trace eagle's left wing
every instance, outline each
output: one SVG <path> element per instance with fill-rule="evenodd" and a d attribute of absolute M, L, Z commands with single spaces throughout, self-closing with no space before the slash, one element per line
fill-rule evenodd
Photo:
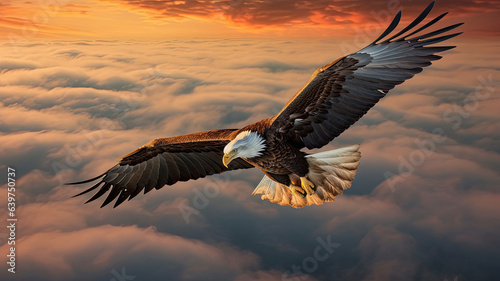
<path fill-rule="evenodd" d="M 418 36 L 410 37 L 417 33 L 425 30 L 443 17 L 446 13 L 442 14 L 411 33 L 409 31 L 420 23 L 428 14 L 434 5 L 433 1 L 415 20 L 402 30 L 384 41 L 379 42 L 390 34 L 397 26 L 401 16 L 400 11 L 390 25 L 381 36 L 368 46 L 357 52 L 344 57 L 318 69 L 307 83 L 274 118 L 271 128 L 279 131 L 290 137 L 297 147 L 320 148 L 328 143 L 357 121 L 361 117 L 394 87 L 422 71 L 423 67 L 431 65 L 431 61 L 442 58 L 434 54 L 454 48 L 454 46 L 447 46 L 427 47 L 430 45 L 441 42 L 461 34 L 457 33 L 435 37 L 459 26 L 463 23 L 456 24 Z"/>

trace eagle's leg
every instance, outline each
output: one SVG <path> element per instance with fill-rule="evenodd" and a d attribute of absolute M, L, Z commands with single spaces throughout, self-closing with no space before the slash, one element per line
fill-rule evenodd
<path fill-rule="evenodd" d="M 298 186 L 291 184 L 290 183 L 289 187 L 292 193 L 299 197 L 304 198 L 306 195 L 306 191 L 304 191 L 304 189 L 299 186 Z"/>
<path fill-rule="evenodd" d="M 314 194 L 314 193 L 316 189 L 315 185 L 304 176 L 305 177 L 300 177 L 301 185 L 302 188 L 310 195 Z"/>
<path fill-rule="evenodd" d="M 307 194 L 305 190 L 301 187 L 300 178 L 299 176 L 293 173 L 292 173 L 288 175 L 289 179 L 290 182 L 289 187 L 292 193 L 299 197 L 304 198 Z"/>
<path fill-rule="evenodd" d="M 309 194 L 310 195 L 314 194 L 316 189 L 315 185 L 305 176 L 309 173 L 309 165 L 303 153 L 298 150 L 294 150 L 295 156 L 292 161 L 286 161 L 282 164 L 293 174 L 297 175 L 300 179 L 300 185 L 301 189 L 305 191 L 305 195 Z M 295 185 L 299 185 L 298 183 Z"/>
<path fill-rule="evenodd" d="M 269 178 L 275 181 L 284 185 L 289 186 L 290 189 L 292 193 L 299 197 L 304 198 L 307 194 L 305 190 L 300 186 L 300 183 L 298 183 L 298 176 L 294 175 L 288 175 L 276 174 L 265 171 L 263 171 Z"/>

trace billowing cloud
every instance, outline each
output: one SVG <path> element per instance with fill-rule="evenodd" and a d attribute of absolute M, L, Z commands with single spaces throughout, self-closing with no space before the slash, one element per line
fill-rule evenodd
<path fill-rule="evenodd" d="M 39 233 L 19 241 L 18 255 L 23 257 L 23 265 L 31 269 L 19 274 L 27 278 L 35 278 L 39 280 L 85 280 L 92 276 L 115 277 L 113 273 L 117 271 L 120 275 L 125 272 L 129 276 L 139 276 L 153 270 L 155 275 L 172 280 L 183 280 L 216 279 L 220 276 L 226 276 L 227 280 L 238 275 L 238 273 L 254 267 L 258 264 L 258 257 L 253 254 L 235 249 L 222 244 L 212 245 L 199 241 L 173 235 L 159 234 L 154 227 L 142 229 L 132 226 L 121 227 L 105 225 L 103 226 L 87 228 L 79 231 L 51 233 Z M 149 267 L 131 269 L 139 260 L 148 261 Z M 0 250 L 7 252 L 7 245 L 3 245 Z"/>

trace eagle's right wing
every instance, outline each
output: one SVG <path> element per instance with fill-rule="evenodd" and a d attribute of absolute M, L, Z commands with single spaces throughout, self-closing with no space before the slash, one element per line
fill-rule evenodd
<path fill-rule="evenodd" d="M 118 197 L 114 207 L 118 206 L 127 199 L 131 199 L 139 194 L 143 189 L 145 194 L 154 188 L 159 189 L 165 185 L 171 185 L 179 181 L 195 180 L 196 179 L 230 170 L 252 168 L 253 166 L 240 158 L 233 160 L 227 169 L 222 163 L 223 151 L 225 146 L 231 139 L 236 130 L 228 129 L 202 132 L 168 138 L 156 139 L 125 156 L 116 165 L 100 176 L 87 180 L 67 184 L 81 184 L 100 179 L 96 184 L 75 196 L 83 195 L 101 186 L 97 193 L 85 203 L 90 202 L 102 196 L 111 189 L 101 207 L 105 206 Z"/>

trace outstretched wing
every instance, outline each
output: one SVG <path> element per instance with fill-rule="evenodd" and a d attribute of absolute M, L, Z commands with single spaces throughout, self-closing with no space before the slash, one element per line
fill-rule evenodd
<path fill-rule="evenodd" d="M 143 189 L 145 194 L 154 188 L 159 189 L 166 185 L 171 185 L 179 181 L 186 181 L 224 172 L 230 170 L 252 168 L 253 166 L 240 158 L 233 160 L 227 169 L 222 163 L 223 149 L 230 140 L 232 135 L 237 130 L 215 130 L 168 138 L 156 139 L 132 152 L 121 159 L 119 163 L 100 176 L 84 181 L 67 184 L 81 184 L 100 179 L 100 181 L 88 189 L 74 196 L 82 195 L 100 187 L 98 191 L 86 203 L 90 202 L 102 196 L 111 189 L 101 207 L 105 206 L 118 197 L 114 207 L 118 206 L 127 199 L 131 199 L 139 194 Z"/>
<path fill-rule="evenodd" d="M 327 144 L 353 124 L 361 117 L 394 87 L 422 71 L 422 68 L 431 65 L 431 61 L 441 59 L 436 53 L 454 48 L 454 46 L 427 47 L 431 45 L 454 37 L 462 33 L 438 36 L 463 24 L 456 24 L 424 34 L 412 37 L 416 33 L 426 30 L 447 14 L 442 14 L 411 33 L 409 31 L 419 24 L 428 14 L 434 5 L 433 1 L 412 23 L 396 34 L 382 41 L 386 37 L 395 29 L 399 22 L 402 12 L 398 13 L 388 28 L 371 44 L 357 52 L 344 57 L 318 69 L 307 83 L 288 103 L 275 117 L 271 127 L 289 136 L 297 147 L 319 148 Z"/>

